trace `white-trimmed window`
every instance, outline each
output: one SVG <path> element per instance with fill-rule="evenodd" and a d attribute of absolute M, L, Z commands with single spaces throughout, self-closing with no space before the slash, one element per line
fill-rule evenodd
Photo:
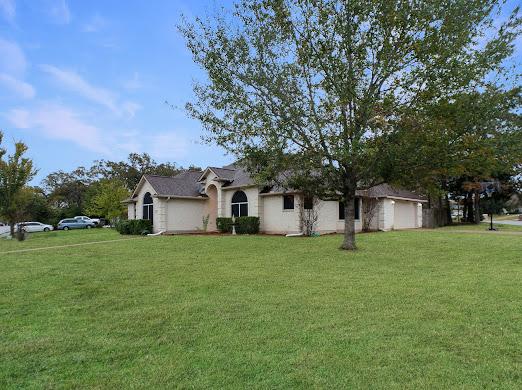
<path fill-rule="evenodd" d="M 238 191 L 236 192 L 235 192 L 232 198 L 231 207 L 231 212 L 233 216 L 237 217 L 248 216 L 248 199 L 246 195 L 243 191 Z"/>
<path fill-rule="evenodd" d="M 283 195 L 283 210 L 294 210 L 294 195 Z"/>
<path fill-rule="evenodd" d="M 143 203 L 143 214 L 142 219 L 150 220 L 152 224 L 153 222 L 153 200 L 151 195 L 148 191 L 144 196 Z"/>

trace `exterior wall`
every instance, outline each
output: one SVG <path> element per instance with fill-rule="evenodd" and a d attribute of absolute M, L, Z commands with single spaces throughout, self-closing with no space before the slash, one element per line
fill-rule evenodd
<path fill-rule="evenodd" d="M 318 221 L 316 230 L 320 233 L 325 233 L 344 232 L 344 228 L 345 222 L 343 219 L 339 219 L 339 202 L 335 201 L 320 201 L 318 205 Z M 355 231 L 358 232 L 362 230 L 362 222 L 360 218 L 357 220 L 355 220 Z M 360 209 L 360 216 L 362 213 L 361 203 L 359 203 Z"/>
<path fill-rule="evenodd" d="M 262 196 L 263 213 L 261 216 L 261 230 L 266 233 L 279 234 L 297 233 L 301 232 L 300 226 L 299 208 L 300 196 L 295 195 L 294 203 L 295 205 L 294 210 L 283 210 L 283 195 L 274 195 L 272 196 Z M 344 220 L 339 219 L 339 206 L 337 201 L 319 201 L 316 206 L 318 215 L 318 219 L 316 229 L 317 232 L 322 234 L 340 232 L 344 232 Z M 360 219 L 355 221 L 355 231 L 362 231 L 362 222 Z"/>
<path fill-rule="evenodd" d="M 164 200 L 154 197 L 155 192 L 150 184 L 145 180 L 140 190 L 137 195 L 137 201 L 135 205 L 136 206 L 134 216 L 130 214 L 128 216 L 129 219 L 143 219 L 143 200 L 144 196 L 148 191 L 153 197 L 153 232 L 155 233 L 165 229 L 165 225 L 166 221 L 165 211 Z"/>
<path fill-rule="evenodd" d="M 418 227 L 417 224 L 417 202 L 395 200 L 394 209 L 394 229 L 409 229 Z"/>
<path fill-rule="evenodd" d="M 129 203 L 127 204 L 128 210 L 128 219 L 136 219 L 136 203 Z"/>
<path fill-rule="evenodd" d="M 231 217 L 232 207 L 231 202 L 233 195 L 237 191 L 242 191 L 246 194 L 248 201 L 248 215 L 253 216 L 262 217 L 262 208 L 259 193 L 259 187 L 246 187 L 242 188 L 227 189 L 222 191 L 222 197 L 223 201 L 221 207 L 222 216 L 227 217 Z"/>
<path fill-rule="evenodd" d="M 418 202 L 420 203 L 417 203 L 417 215 L 416 228 L 421 228 L 423 223 L 423 216 L 422 209 L 423 211 L 422 203 Z"/>
<path fill-rule="evenodd" d="M 201 230 L 203 229 L 202 220 L 205 215 L 207 200 L 196 200 L 175 198 L 167 201 L 167 222 L 165 231 L 191 232 Z"/>
<path fill-rule="evenodd" d="M 379 230 L 387 231 L 393 229 L 394 227 L 395 200 L 388 199 L 384 198 L 384 199 L 379 200 L 379 211 L 378 215 L 379 225 Z"/>
<path fill-rule="evenodd" d="M 294 199 L 294 210 L 283 210 L 283 196 L 281 195 L 261 196 L 262 209 L 261 220 L 261 231 L 271 234 L 279 234 L 298 233 L 300 232 L 299 223 L 299 219 L 298 196 L 296 195 Z"/>

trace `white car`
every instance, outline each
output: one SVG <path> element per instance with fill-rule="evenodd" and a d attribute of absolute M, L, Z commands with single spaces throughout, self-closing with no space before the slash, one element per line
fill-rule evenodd
<path fill-rule="evenodd" d="M 73 218 L 77 220 L 81 220 L 87 223 L 92 223 L 96 225 L 99 225 L 100 221 L 100 219 L 96 218 L 90 218 L 86 216 L 77 216 Z"/>
<path fill-rule="evenodd" d="M 26 232 L 30 233 L 37 232 L 46 232 L 51 231 L 54 229 L 52 225 L 49 225 L 38 222 L 23 222 L 16 225 L 15 230 L 17 230 L 19 226 L 21 226 L 25 228 Z"/>

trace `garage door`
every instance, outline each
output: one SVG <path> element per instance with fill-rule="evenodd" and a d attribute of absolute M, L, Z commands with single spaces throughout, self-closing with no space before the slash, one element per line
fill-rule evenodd
<path fill-rule="evenodd" d="M 416 228 L 417 206 L 416 202 L 400 201 L 395 201 L 394 220 L 394 228 L 399 229 Z"/>

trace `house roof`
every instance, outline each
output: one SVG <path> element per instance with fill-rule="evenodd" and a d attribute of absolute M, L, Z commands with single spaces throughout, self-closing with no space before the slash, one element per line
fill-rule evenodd
<path fill-rule="evenodd" d="M 215 173 L 218 179 L 224 182 L 222 189 L 256 185 L 253 179 L 243 168 L 232 165 L 221 167 L 209 167 L 203 171 L 188 171 L 182 172 L 175 176 L 144 175 L 143 179 L 147 180 L 156 192 L 155 196 L 165 197 L 169 196 L 194 197 L 205 197 L 204 191 L 204 186 L 201 182 L 210 170 Z M 425 198 L 413 192 L 395 187 L 388 184 L 383 184 L 364 190 L 358 190 L 355 195 L 363 197 L 384 198 L 384 197 L 425 201 Z M 285 192 L 296 192 L 296 191 L 285 189 L 279 186 L 274 186 L 263 189 L 262 193 L 267 194 L 273 194 Z M 123 202 L 134 202 L 137 191 L 135 190 L 133 197 Z"/>
<path fill-rule="evenodd" d="M 197 180 L 201 175 L 201 171 L 186 171 L 172 177 L 153 175 L 144 175 L 145 179 L 150 183 L 156 193 L 157 196 L 181 196 L 198 197 L 202 196 L 202 186 Z"/>
<path fill-rule="evenodd" d="M 421 201 L 426 201 L 425 197 L 410 191 L 396 187 L 385 183 L 370 188 L 366 190 L 360 191 L 361 192 L 360 196 L 363 196 L 377 198 L 381 198 L 385 197 L 390 198 L 399 198 L 416 200 Z"/>

